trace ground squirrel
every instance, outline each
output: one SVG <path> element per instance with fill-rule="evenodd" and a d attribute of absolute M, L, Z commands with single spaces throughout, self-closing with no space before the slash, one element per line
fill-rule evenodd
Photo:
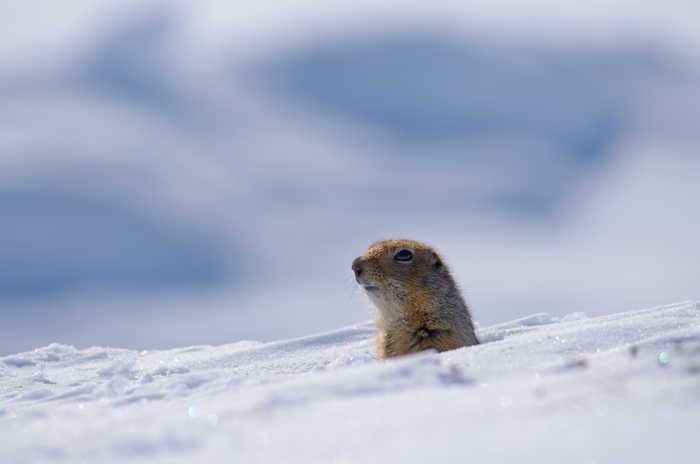
<path fill-rule="evenodd" d="M 368 299 L 378 310 L 377 334 L 378 354 L 380 359 L 408 354 L 431 348 L 443 351 L 478 344 L 470 313 L 458 287 L 444 262 L 433 249 L 421 243 L 407 240 L 385 240 L 373 244 L 366 253 L 354 260 L 351 266 L 357 282 L 363 289 Z"/>

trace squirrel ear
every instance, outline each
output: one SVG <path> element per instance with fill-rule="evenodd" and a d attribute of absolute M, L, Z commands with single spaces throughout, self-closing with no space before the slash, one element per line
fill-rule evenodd
<path fill-rule="evenodd" d="M 432 253 L 431 257 L 431 261 L 433 265 L 436 270 L 441 271 L 444 269 L 444 265 L 439 257 L 436 253 Z"/>

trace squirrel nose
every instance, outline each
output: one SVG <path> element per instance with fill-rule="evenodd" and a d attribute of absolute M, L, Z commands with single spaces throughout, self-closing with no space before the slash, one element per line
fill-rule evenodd
<path fill-rule="evenodd" d="M 362 263 L 355 260 L 352 264 L 351 268 L 352 268 L 356 277 L 360 277 L 363 271 L 363 267 Z"/>

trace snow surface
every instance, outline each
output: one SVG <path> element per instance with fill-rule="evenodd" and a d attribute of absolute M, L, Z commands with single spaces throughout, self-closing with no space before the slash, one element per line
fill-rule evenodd
<path fill-rule="evenodd" d="M 59 344 L 0 358 L 0 446 L 3 462 L 85 462 L 404 463 L 408 462 L 677 463 L 700 462 L 697 431 L 700 427 L 700 302 L 686 302 L 662 307 L 593 318 L 577 313 L 558 319 L 543 313 L 478 330 L 482 344 L 439 354 L 428 352 L 380 363 L 373 358 L 374 328 L 370 322 L 304 338 L 268 343 L 245 341 L 222 346 L 194 346 L 164 351 L 138 352 L 124 349 L 95 347 L 83 350 Z"/>

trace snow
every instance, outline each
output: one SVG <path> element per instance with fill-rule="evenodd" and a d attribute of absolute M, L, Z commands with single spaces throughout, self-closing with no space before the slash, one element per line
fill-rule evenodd
<path fill-rule="evenodd" d="M 543 313 L 477 330 L 483 344 L 442 353 L 427 352 L 379 363 L 373 357 L 374 326 L 369 322 L 318 335 L 270 343 L 246 341 L 220 346 L 194 346 L 164 351 L 143 351 L 98 347 L 81 350 L 59 344 L 0 358 L 0 444 L 4 462 L 194 462 L 299 463 L 481 462 L 593 463 L 698 462 L 700 451 L 695 442 L 700 420 L 700 301 L 590 318 L 579 312 L 559 319 Z"/>

